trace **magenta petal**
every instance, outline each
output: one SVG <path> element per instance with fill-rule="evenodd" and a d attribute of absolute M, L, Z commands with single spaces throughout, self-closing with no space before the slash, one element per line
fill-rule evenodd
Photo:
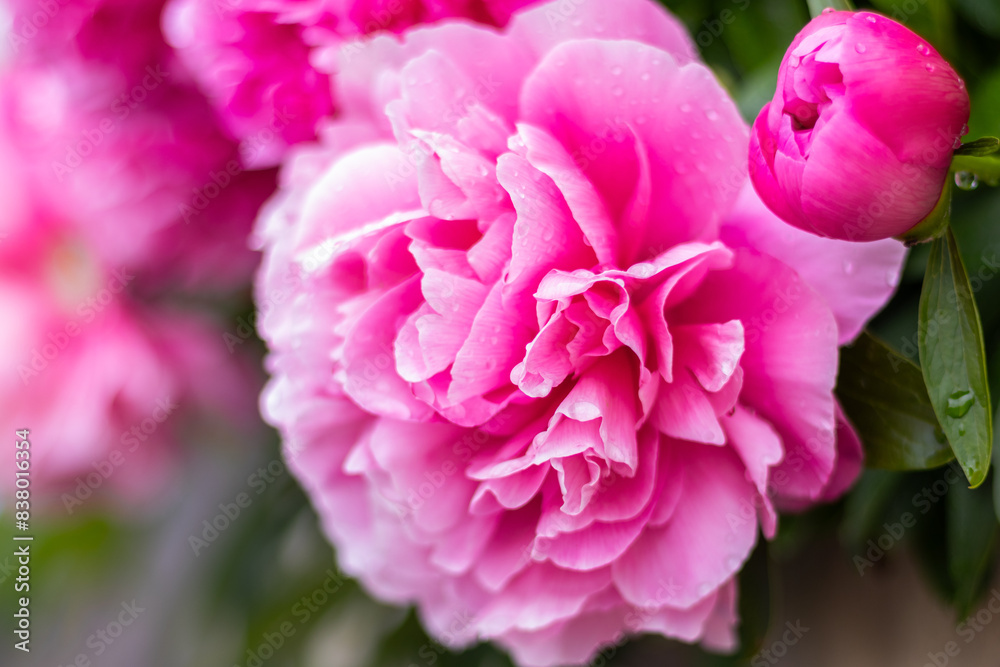
<path fill-rule="evenodd" d="M 397 328 L 402 326 L 401 315 L 410 312 L 422 301 L 417 280 L 410 280 L 385 294 L 359 317 L 346 337 L 343 352 L 343 372 L 346 379 L 343 387 L 358 404 L 375 413 L 405 419 L 424 420 L 432 415 L 431 407 L 417 400 L 409 386 L 397 373 L 394 362 L 394 340 Z"/>
<path fill-rule="evenodd" d="M 707 69 L 697 64 L 679 65 L 672 55 L 640 43 L 591 40 L 565 43 L 550 51 L 526 81 L 521 98 L 522 117 L 558 140 L 568 154 L 580 156 L 576 164 L 600 195 L 606 212 L 618 228 L 591 240 L 602 261 L 608 256 L 607 244 L 619 245 L 618 233 L 633 225 L 635 185 L 648 168 L 652 197 L 647 207 L 650 220 L 641 243 L 630 240 L 628 246 L 641 248 L 647 258 L 681 242 L 712 237 L 719 221 L 739 192 L 726 184 L 743 181 L 747 128 L 726 93 Z M 680 135 L 714 146 L 713 151 L 693 152 Z M 615 93 L 628 90 L 629 104 L 623 106 Z M 596 136 L 600 138 L 601 151 L 590 150 Z M 654 224 L 667 219 L 671 224 Z M 645 165 L 641 155 L 649 155 Z"/>
<path fill-rule="evenodd" d="M 768 420 L 782 438 L 787 456 L 779 467 L 788 477 L 788 482 L 778 490 L 784 496 L 816 500 L 831 476 L 834 466 L 835 401 L 832 394 L 838 365 L 836 322 L 827 305 L 796 273 L 776 260 L 744 250 L 738 252 L 736 264 L 732 270 L 709 273 L 700 286 L 704 294 L 725 295 L 724 299 L 690 298 L 675 311 L 677 318 L 696 321 L 727 321 L 736 317 L 746 324 L 746 349 L 742 358 L 743 380 L 739 403 L 755 410 Z"/>
<path fill-rule="evenodd" d="M 769 495 L 769 486 L 771 469 L 782 461 L 784 453 L 780 437 L 767 422 L 742 408 L 737 407 L 731 415 L 721 418 L 730 443 L 739 455 L 745 466 L 747 479 L 754 483 L 760 498 L 759 509 L 759 516 L 765 536 L 770 540 L 774 537 L 777 524 L 777 516 Z"/>
<path fill-rule="evenodd" d="M 686 471 L 684 492 L 672 517 L 662 528 L 648 528 L 632 546 L 612 567 L 615 584 L 627 601 L 642 606 L 652 599 L 671 607 L 689 608 L 710 595 L 737 572 L 756 542 L 757 530 L 756 521 L 731 521 L 729 517 L 739 517 L 741 508 L 752 501 L 754 489 L 743 477 L 743 465 L 732 452 L 723 448 L 675 442 L 670 446 L 677 447 L 679 459 Z M 658 590 L 665 583 L 669 590 Z"/>
<path fill-rule="evenodd" d="M 794 269 L 816 291 L 822 295 L 837 319 L 840 343 L 845 344 L 854 339 L 864 326 L 888 301 L 898 284 L 906 253 L 903 243 L 890 239 L 864 243 L 825 239 L 787 225 L 770 212 L 749 185 L 745 185 L 737 203 L 723 227 L 723 237 L 731 244 L 746 245 L 777 258 Z"/>
<path fill-rule="evenodd" d="M 663 433 L 674 438 L 696 442 L 718 445 L 725 445 L 725 436 L 717 418 L 714 407 L 707 397 L 705 391 L 686 369 L 674 374 L 674 382 L 661 384 L 652 417 L 652 423 Z"/>
<path fill-rule="evenodd" d="M 495 635 L 512 629 L 529 630 L 541 629 L 557 621 L 572 617 L 582 609 L 588 598 L 607 586 L 611 581 L 611 573 L 607 568 L 588 572 L 568 571 L 547 563 L 534 563 L 510 582 L 503 592 L 491 600 L 479 616 L 477 626 L 485 636 Z"/>
<path fill-rule="evenodd" d="M 669 53 L 681 63 L 698 60 L 697 52 L 683 24 L 660 6 L 641 0 L 617 0 L 612 6 L 603 0 L 575 0 L 568 10 L 557 5 L 545 5 L 523 11 L 510 24 L 510 33 L 514 39 L 528 43 L 539 57 L 561 43 L 573 40 L 595 39 L 612 40 L 632 40 L 652 45 Z"/>

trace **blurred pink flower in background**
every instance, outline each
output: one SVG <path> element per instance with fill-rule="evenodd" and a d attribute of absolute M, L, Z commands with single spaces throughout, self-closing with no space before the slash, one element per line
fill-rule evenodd
<path fill-rule="evenodd" d="M 5 213 L 0 222 L 0 311 L 13 314 L 5 323 L 0 401 L 5 407 L 2 420 L 5 430 L 30 428 L 32 444 L 32 481 L 40 509 L 62 497 L 64 507 L 71 511 L 104 485 L 128 499 L 147 498 L 162 490 L 181 451 L 178 435 L 192 417 L 223 419 L 237 425 L 253 419 L 254 376 L 242 361 L 227 354 L 217 324 L 203 314 L 140 302 L 130 296 L 144 279 L 136 268 L 104 261 L 99 249 L 34 187 L 24 154 L 16 153 L 5 140 L 0 155 Z M 13 451 L 4 456 L 13 470 Z"/>
<path fill-rule="evenodd" d="M 164 32 L 219 113 L 228 131 L 240 141 L 246 165 L 254 168 L 278 165 L 290 145 L 315 138 L 318 123 L 338 110 L 330 79 L 336 71 L 318 65 L 311 53 L 312 47 L 336 47 L 346 38 L 387 31 L 399 32 L 411 26 L 452 17 L 463 17 L 494 25 L 505 25 L 513 11 L 536 0 L 172 0 L 164 16 Z"/>
<path fill-rule="evenodd" d="M 334 91 L 342 116 L 320 132 L 320 143 L 291 151 L 278 194 L 261 216 L 256 238 L 266 253 L 256 289 L 272 379 L 264 395 L 264 414 L 284 435 L 287 457 L 315 502 L 345 570 L 361 579 L 376 596 L 395 603 L 415 603 L 430 632 L 453 647 L 481 638 L 495 639 L 526 666 L 580 663 L 623 634 L 654 632 L 723 651 L 735 647 L 737 573 L 756 543 L 758 528 L 773 537 L 779 508 L 796 510 L 841 494 L 860 470 L 861 447 L 833 397 L 839 345 L 852 339 L 895 289 L 905 250 L 893 240 L 864 246 L 821 239 L 786 226 L 763 206 L 750 187 L 745 169 L 748 131 L 727 94 L 701 63 L 681 25 L 651 1 L 582 1 L 539 6 L 516 15 L 504 31 L 457 21 L 342 46 Z"/>
<path fill-rule="evenodd" d="M 868 12 L 827 12 L 813 20 L 797 35 L 782 60 L 774 99 L 757 116 L 751 137 L 750 172 L 757 191 L 770 208 L 789 224 L 822 236 L 855 241 L 870 241 L 904 234 L 931 212 L 941 195 L 954 150 L 967 130 L 971 103 L 964 83 L 951 66 L 923 38 L 891 19 Z"/>
<path fill-rule="evenodd" d="M 245 242 L 258 208 L 274 189 L 274 171 L 245 172 L 235 143 L 222 133 L 206 100 L 194 86 L 179 80 L 171 50 L 160 33 L 160 3 L 110 2 L 60 2 L 48 20 L 32 30 L 39 5 L 16 2 L 9 41 L 14 52 L 0 71 L 0 157 L 5 205 L 0 246 L 0 301 L 4 312 L 16 313 L 6 327 L 0 400 L 5 406 L 4 427 L 31 429 L 34 489 L 40 506 L 81 497 L 95 472 L 109 489 L 131 498 L 149 498 L 166 487 L 193 424 L 225 424 L 231 433 L 246 434 L 256 422 L 254 402 L 260 383 L 243 355 L 230 355 L 214 300 L 238 297 L 246 291 L 258 257 Z"/>

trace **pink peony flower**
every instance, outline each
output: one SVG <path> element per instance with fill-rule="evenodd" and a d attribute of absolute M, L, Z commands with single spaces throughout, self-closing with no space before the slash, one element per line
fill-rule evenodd
<path fill-rule="evenodd" d="M 293 150 L 281 191 L 261 216 L 256 239 L 266 254 L 256 287 L 261 329 L 271 348 L 264 414 L 282 432 L 290 465 L 311 494 L 343 566 L 382 600 L 416 604 L 430 633 L 453 646 L 493 638 L 531 667 L 579 663 L 624 634 L 653 632 L 725 651 L 735 646 L 737 574 L 762 532 L 773 537 L 779 508 L 795 509 L 838 496 L 860 470 L 861 447 L 833 397 L 839 344 L 850 340 L 892 294 L 905 250 L 893 240 L 864 246 L 817 238 L 781 223 L 755 196 L 746 178 L 747 127 L 677 21 L 653 2 L 582 0 L 540 6 L 517 15 L 504 31 L 456 22 L 373 40 L 336 85 L 347 111 L 322 137 L 323 145 Z"/>
<path fill-rule="evenodd" d="M 281 0 L 174 0 L 168 6 L 163 19 L 164 32 L 220 114 L 229 132 L 241 142 L 245 164 L 252 168 L 277 165 L 290 145 L 315 138 L 318 123 L 335 111 L 337 101 L 332 94 L 329 69 L 317 68 L 310 54 L 311 47 L 337 45 L 344 39 L 383 31 L 398 32 L 410 26 L 451 17 L 463 17 L 495 25 L 504 25 L 515 10 L 536 0 L 352 0 L 308 2 Z"/>
<path fill-rule="evenodd" d="M 895 21 L 869 12 L 827 12 L 813 20 L 794 39 L 781 64 L 775 96 L 761 111 L 754 124 L 751 137 L 750 174 L 757 191 L 770 208 L 789 224 L 822 236 L 866 242 L 905 234 L 931 211 L 941 195 L 954 149 L 966 132 L 971 103 L 963 81 L 952 68 L 926 41 Z"/>

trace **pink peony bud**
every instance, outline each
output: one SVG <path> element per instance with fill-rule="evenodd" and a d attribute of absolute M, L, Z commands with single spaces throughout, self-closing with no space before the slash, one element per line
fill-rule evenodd
<path fill-rule="evenodd" d="M 922 220 L 934 207 L 942 192 L 953 151 L 967 130 L 970 104 L 964 82 L 940 55 L 917 35 L 889 18 L 866 12 L 828 12 L 811 21 L 794 39 L 780 67 L 775 96 L 759 113 L 753 127 L 750 149 L 750 172 L 755 188 L 769 208 L 788 223 L 821 236 L 856 241 L 870 241 L 904 234 Z"/>

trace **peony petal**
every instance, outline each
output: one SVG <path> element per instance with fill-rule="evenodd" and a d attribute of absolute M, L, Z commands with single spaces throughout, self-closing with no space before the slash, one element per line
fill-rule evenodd
<path fill-rule="evenodd" d="M 640 176 L 648 166 L 652 197 L 648 205 L 650 223 L 640 243 L 628 242 L 639 248 L 637 259 L 649 258 L 681 242 L 712 238 L 721 218 L 736 197 L 745 177 L 747 128 L 729 97 L 707 69 L 697 64 L 680 65 L 666 52 L 640 43 L 589 40 L 561 44 L 550 51 L 526 81 L 521 94 L 523 120 L 557 138 L 597 190 L 616 229 L 635 225 L 635 220 L 626 225 Z M 591 241 L 602 260 L 604 244 L 620 241 L 609 233 Z M 695 151 L 679 136 L 716 147 L 713 151 Z M 629 105 L 619 103 L 627 92 Z M 640 156 L 648 154 L 648 165 Z M 670 219 L 669 225 L 655 223 Z"/>
<path fill-rule="evenodd" d="M 711 595 L 738 571 L 754 546 L 757 535 L 756 521 L 731 521 L 732 516 L 738 518 L 741 507 L 750 502 L 755 490 L 743 477 L 743 465 L 729 449 L 673 441 L 670 446 L 676 447 L 679 464 L 685 469 L 686 479 L 683 495 L 669 522 L 661 528 L 648 528 L 624 555 L 612 565 L 615 584 L 625 599 L 635 605 L 644 606 L 651 600 L 674 607 L 689 608 Z"/>
<path fill-rule="evenodd" d="M 803 279 L 825 299 L 837 319 L 840 345 L 848 343 L 858 335 L 863 327 L 888 301 L 898 285 L 906 253 L 903 243 L 890 239 L 864 243 L 825 239 L 788 225 L 771 213 L 748 184 L 743 189 L 734 209 L 724 224 L 723 237 L 729 245 L 749 246 L 778 259 L 796 270 Z"/>
<path fill-rule="evenodd" d="M 732 414 L 721 419 L 729 441 L 745 465 L 747 479 L 755 484 L 759 495 L 758 512 L 764 534 L 769 539 L 774 539 L 777 523 L 777 516 L 770 498 L 769 487 L 771 469 L 782 461 L 784 453 L 780 437 L 766 421 L 738 406 Z"/>
<path fill-rule="evenodd" d="M 822 299 L 792 270 L 774 259 L 739 250 L 734 269 L 709 273 L 699 287 L 708 298 L 691 297 L 670 314 L 682 321 L 726 321 L 739 318 L 745 325 L 746 350 L 741 360 L 743 375 L 740 403 L 755 410 L 772 424 L 784 443 L 786 456 L 779 468 L 787 474 L 788 482 L 778 490 L 780 495 L 816 500 L 829 480 L 834 468 L 835 404 L 833 393 L 837 368 L 837 327 L 832 314 Z"/>

